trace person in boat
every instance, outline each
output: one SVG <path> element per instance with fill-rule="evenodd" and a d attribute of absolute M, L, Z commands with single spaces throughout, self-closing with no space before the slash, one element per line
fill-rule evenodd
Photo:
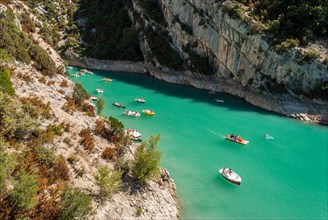
<path fill-rule="evenodd" d="M 231 168 L 229 168 L 228 171 L 228 173 L 232 174 L 231 173 Z"/>

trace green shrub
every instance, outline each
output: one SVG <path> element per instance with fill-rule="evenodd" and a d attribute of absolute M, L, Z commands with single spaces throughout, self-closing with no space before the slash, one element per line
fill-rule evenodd
<path fill-rule="evenodd" d="M 121 188 L 122 184 L 121 180 L 122 174 L 122 172 L 118 170 L 111 170 L 106 166 L 100 166 L 98 169 L 98 173 L 94 176 L 96 181 L 96 183 L 99 187 L 99 195 L 102 199 L 107 198 L 111 196 Z"/>
<path fill-rule="evenodd" d="M 54 152 L 54 150 L 48 149 L 44 147 L 40 146 L 38 147 L 36 147 L 32 150 L 34 150 L 40 163 L 43 163 L 49 165 L 53 165 L 56 161 L 57 157 Z"/>
<path fill-rule="evenodd" d="M 5 146 L 5 144 L 1 136 L 0 139 L 0 198 L 6 190 L 6 180 L 9 179 L 9 178 L 13 172 L 16 165 L 16 159 L 13 153 L 7 152 L 5 151 L 7 150 Z"/>
<path fill-rule="evenodd" d="M 9 198 L 12 204 L 22 209 L 27 209 L 31 208 L 37 204 L 37 203 L 34 198 L 36 195 L 38 191 L 38 189 L 35 177 L 28 175 L 26 172 L 22 171 L 16 177 L 16 181 L 14 185 L 14 187 L 9 193 Z"/>
<path fill-rule="evenodd" d="M 71 154 L 67 159 L 67 161 L 71 164 L 75 164 L 78 160 L 77 156 L 75 154 Z"/>
<path fill-rule="evenodd" d="M 100 97 L 99 97 L 96 102 L 97 112 L 98 115 L 100 115 L 103 110 L 105 106 L 105 102 L 104 98 Z"/>
<path fill-rule="evenodd" d="M 31 63 L 31 59 L 35 61 L 33 64 L 39 69 L 50 75 L 56 73 L 56 69 L 55 64 L 51 59 L 47 52 L 42 49 L 31 40 L 25 33 L 18 29 L 15 23 L 15 18 L 13 12 L 9 8 L 3 15 L 0 19 L 0 47 L 2 50 L 1 57 L 5 57 L 5 59 L 9 58 L 5 56 L 9 55 L 13 57 L 17 60 L 27 64 Z M 27 19 L 27 15 L 23 17 Z M 6 50 L 8 52 L 2 52 Z M 34 27 L 29 27 L 32 29 Z"/>
<path fill-rule="evenodd" d="M 12 83 L 10 79 L 10 76 L 11 74 L 9 70 L 4 68 L 0 68 L 0 91 L 4 92 L 12 96 L 13 95 L 15 94 L 15 91 L 13 87 L 12 88 Z"/>
<path fill-rule="evenodd" d="M 160 136 L 155 137 L 153 135 L 148 142 L 142 142 L 140 146 L 138 147 L 132 167 L 132 175 L 134 179 L 141 183 L 143 183 L 147 180 L 153 179 L 157 179 L 159 175 L 159 166 L 162 153 L 159 150 L 157 145 L 160 138 Z"/>
<path fill-rule="evenodd" d="M 3 63 L 7 62 L 11 62 L 15 60 L 13 56 L 9 53 L 7 49 L 4 49 L 0 48 L 0 62 Z"/>
<path fill-rule="evenodd" d="M 82 107 L 83 104 L 85 100 L 90 98 L 90 96 L 83 87 L 82 84 L 78 83 L 75 83 L 74 87 L 73 96 L 73 100 L 77 106 Z"/>
<path fill-rule="evenodd" d="M 140 216 L 143 212 L 142 208 L 140 207 L 138 207 L 136 211 L 137 216 Z"/>
<path fill-rule="evenodd" d="M 305 55 L 303 59 L 304 60 L 309 62 L 315 59 L 318 59 L 319 55 L 319 52 L 318 52 L 314 50 L 307 50 Z"/>
<path fill-rule="evenodd" d="M 301 43 L 305 44 L 314 39 L 321 37 L 328 37 L 328 9 L 326 0 L 319 0 L 315 1 L 309 0 L 287 1 L 283 0 L 275 0 L 274 2 L 270 0 L 251 0 L 247 1 L 243 0 L 234 0 L 251 7 L 252 11 L 251 15 L 255 18 L 259 18 L 262 23 L 269 27 L 270 34 L 268 36 L 272 39 L 274 44 L 278 44 L 285 41 L 286 39 L 291 38 L 298 39 Z"/>
<path fill-rule="evenodd" d="M 92 203 L 91 205 L 92 200 L 91 197 L 86 194 L 79 189 L 66 186 L 63 191 L 60 198 L 60 209 L 59 218 L 60 220 L 77 219 L 87 219 L 87 215 L 92 211 Z"/>
<path fill-rule="evenodd" d="M 285 52 L 289 50 L 291 48 L 293 48 L 299 45 L 299 40 L 297 39 L 291 39 L 289 38 L 279 44 L 276 45 L 275 48 L 278 52 Z"/>
<path fill-rule="evenodd" d="M 47 52 L 39 46 L 35 44 L 34 44 L 30 46 L 29 54 L 30 52 L 31 58 L 35 61 L 34 65 L 37 69 L 41 71 L 45 74 L 51 76 L 55 75 L 57 73 L 57 69 L 55 63 L 51 58 Z"/>
<path fill-rule="evenodd" d="M 37 130 L 38 124 L 37 120 L 31 116 L 28 112 L 22 108 L 22 105 L 11 98 L 10 96 L 0 92 L 0 131 L 4 136 L 6 138 L 11 138 L 22 139 L 29 138 L 32 133 Z"/>
<path fill-rule="evenodd" d="M 115 128 L 116 129 L 123 130 L 124 128 L 124 126 L 122 122 L 121 122 L 117 119 L 111 116 L 107 119 L 111 122 L 111 127 Z"/>

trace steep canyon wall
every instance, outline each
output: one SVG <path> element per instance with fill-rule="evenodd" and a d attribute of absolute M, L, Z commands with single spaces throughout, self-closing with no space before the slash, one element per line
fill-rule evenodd
<path fill-rule="evenodd" d="M 172 46 L 179 54 L 182 59 L 188 59 L 189 53 L 184 49 L 191 45 L 193 50 L 200 54 L 207 56 L 214 75 L 207 75 L 190 71 L 175 71 L 157 64 L 149 64 L 148 68 L 151 75 L 170 82 L 187 84 L 204 89 L 211 89 L 229 93 L 244 98 L 249 102 L 265 109 L 286 115 L 308 114 L 312 119 L 327 123 L 328 107 L 326 102 L 319 100 L 313 100 L 299 94 L 311 92 L 319 86 L 328 81 L 328 66 L 318 59 L 308 60 L 304 58 L 304 49 L 295 47 L 286 52 L 279 53 L 274 50 L 265 39 L 265 35 L 257 32 L 258 24 L 245 15 L 245 19 L 234 18 L 228 13 L 233 3 L 227 1 L 222 4 L 215 0 L 181 0 L 177 1 L 167 0 L 160 0 L 161 5 L 169 33 L 172 38 Z M 141 32 L 147 26 L 156 26 L 153 21 L 142 13 L 142 9 L 136 0 L 134 4 L 134 9 L 144 21 L 135 24 Z M 151 56 L 145 37 L 142 46 L 147 61 L 147 56 Z"/>

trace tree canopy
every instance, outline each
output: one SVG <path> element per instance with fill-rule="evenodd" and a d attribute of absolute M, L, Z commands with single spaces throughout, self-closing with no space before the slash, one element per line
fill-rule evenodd
<path fill-rule="evenodd" d="M 294 38 L 299 39 L 302 43 L 306 43 L 310 40 L 316 39 L 318 37 L 328 37 L 328 0 L 274 0 L 276 1 L 268 0 L 236 0 L 250 7 L 253 9 L 253 15 L 257 16 L 258 19 L 269 27 L 269 31 L 273 34 L 275 38 L 274 40 L 278 42 L 288 38 Z"/>

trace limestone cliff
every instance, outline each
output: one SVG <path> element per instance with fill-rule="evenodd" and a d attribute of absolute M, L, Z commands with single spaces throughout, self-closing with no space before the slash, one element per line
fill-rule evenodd
<path fill-rule="evenodd" d="M 197 0 L 181 0 L 177 1 L 167 0 L 160 0 L 160 5 L 164 15 L 166 25 L 157 23 L 148 16 L 138 1 L 134 1 L 131 16 L 140 32 L 141 45 L 150 74 L 156 77 L 170 82 L 187 84 L 204 89 L 211 89 L 228 93 L 241 97 L 252 104 L 282 114 L 292 116 L 307 114 L 312 120 L 328 124 L 328 102 L 319 99 L 307 98 L 303 94 L 311 93 L 328 82 L 328 71 L 327 64 L 322 61 L 322 58 L 306 60 L 306 49 L 296 47 L 286 52 L 279 53 L 272 48 L 265 39 L 264 34 L 258 31 L 258 24 L 245 15 L 245 19 L 237 19 L 230 16 L 228 12 L 232 7 L 230 1 L 225 2 L 214 0 L 201 1 Z M 170 47 L 179 53 L 180 58 L 190 67 L 191 56 L 190 51 L 207 58 L 209 74 L 205 74 L 187 67 L 187 70 L 177 71 L 160 65 L 150 46 L 145 33 L 148 28 L 156 31 L 167 30 L 171 38 Z M 327 44 L 322 53 L 327 53 Z"/>

